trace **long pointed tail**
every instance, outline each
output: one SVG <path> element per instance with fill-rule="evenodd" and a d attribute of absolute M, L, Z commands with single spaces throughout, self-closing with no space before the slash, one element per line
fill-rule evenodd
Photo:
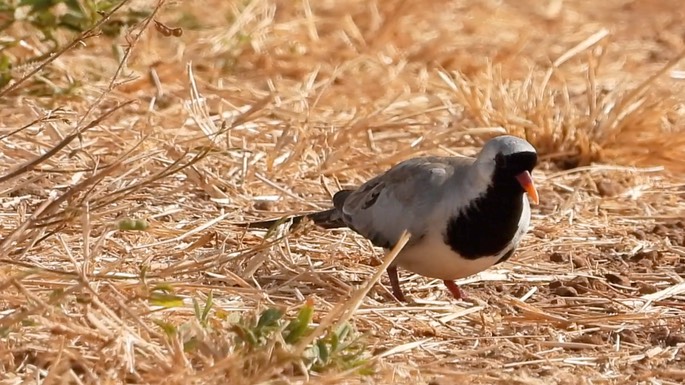
<path fill-rule="evenodd" d="M 317 225 L 325 229 L 339 228 L 348 226 L 343 220 L 341 211 L 345 201 L 354 190 L 341 190 L 336 193 L 333 198 L 334 208 L 318 212 L 291 217 L 293 225 L 291 226 L 296 227 L 301 223 L 303 219 L 307 218 L 311 220 Z M 268 229 L 272 227 L 278 222 L 286 220 L 286 218 L 281 218 L 277 219 L 248 223 L 243 225 L 252 228 L 264 228 Z"/>
<path fill-rule="evenodd" d="M 317 225 L 325 229 L 329 229 L 347 227 L 342 218 L 339 211 L 334 208 L 329 210 L 291 217 L 293 227 L 297 227 L 306 218 L 313 221 Z M 279 222 L 288 220 L 288 218 L 281 218 L 277 219 L 245 223 L 246 227 L 251 228 L 260 228 L 267 229 L 272 227 Z"/>

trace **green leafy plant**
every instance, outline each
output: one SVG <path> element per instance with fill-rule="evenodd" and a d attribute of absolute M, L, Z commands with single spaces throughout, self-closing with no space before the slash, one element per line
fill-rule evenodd
<path fill-rule="evenodd" d="M 149 229 L 149 224 L 146 220 L 142 219 L 123 218 L 117 222 L 117 226 L 120 231 L 143 231 Z"/>
<path fill-rule="evenodd" d="M 15 23 L 28 23 L 43 34 L 46 39 L 56 41 L 55 34 L 56 30 L 66 30 L 79 33 L 90 28 L 99 21 L 103 14 L 112 10 L 121 1 L 103 0 L 14 0 L 0 3 L 0 31 L 6 29 Z M 120 15 L 116 15 L 101 31 L 110 37 L 117 34 L 125 27 L 135 24 L 150 13 L 134 10 L 128 10 Z M 16 15 L 22 15 L 19 19 Z"/>
<path fill-rule="evenodd" d="M 321 372 L 332 368 L 344 370 L 359 368 L 359 374 L 372 374 L 373 372 L 369 365 L 369 361 L 365 358 L 366 346 L 360 342 L 359 338 L 355 337 L 352 327 L 347 323 L 342 325 L 334 331 L 329 331 L 326 336 L 316 341 L 315 345 L 311 347 L 312 367 L 314 371 Z"/>
<path fill-rule="evenodd" d="M 274 308 L 267 309 L 261 313 L 256 322 L 251 317 L 245 317 L 232 326 L 232 331 L 236 334 L 238 343 L 244 346 L 251 352 L 268 346 L 274 341 L 284 341 L 280 348 L 286 353 L 281 356 L 286 356 L 293 346 L 298 344 L 314 330 L 312 323 L 314 312 L 313 301 L 307 301 L 293 318 L 287 319 L 282 311 Z M 301 360 L 307 369 L 317 372 L 323 372 L 330 369 L 346 370 L 357 368 L 361 374 L 371 374 L 369 362 L 365 357 L 366 347 L 355 334 L 353 328 L 348 324 L 344 324 L 335 330 L 329 330 L 323 337 L 316 339 L 306 350 L 303 357 L 292 357 L 293 360 Z"/>
<path fill-rule="evenodd" d="M 159 306 L 167 308 L 181 307 L 184 306 L 183 298 L 175 294 L 172 286 L 168 284 L 164 283 L 163 284 L 159 284 L 152 288 L 148 298 L 150 304 L 155 306 Z"/>
<path fill-rule="evenodd" d="M 193 302 L 195 315 L 198 321 L 202 327 L 207 328 L 208 326 L 208 321 L 211 310 L 213 306 L 213 293 L 214 292 L 210 291 L 203 307 L 199 304 L 195 298 L 193 298 Z"/>
<path fill-rule="evenodd" d="M 210 292 L 203 304 L 193 298 L 193 306 L 196 323 L 191 321 L 178 326 L 159 320 L 154 321 L 169 338 L 180 338 L 185 352 L 208 351 L 221 355 L 235 354 L 243 358 L 247 364 L 245 370 L 258 371 L 260 366 L 270 367 L 276 364 L 318 372 L 333 370 L 357 370 L 359 374 L 368 374 L 372 373 L 366 347 L 351 325 L 345 324 L 334 330 L 330 330 L 309 344 L 302 355 L 294 354 L 298 345 L 314 331 L 313 320 L 315 312 L 313 301 L 307 301 L 293 316 L 288 316 L 283 310 L 276 308 L 267 308 L 258 314 L 250 313 L 234 317 L 214 308 L 213 294 Z M 159 306 L 172 307 L 180 305 L 171 288 L 164 285 L 158 285 L 151 293 L 150 302 Z M 202 331 L 198 332 L 197 326 L 193 325 L 199 325 Z M 219 330 L 217 325 L 226 325 Z"/>
<path fill-rule="evenodd" d="M 72 40 L 78 34 L 85 32 L 100 22 L 103 16 L 114 9 L 122 1 L 106 0 L 5 0 L 0 2 L 0 61 L 0 88 L 6 86 L 12 79 L 12 70 L 36 62 L 40 62 L 59 49 L 61 44 L 59 37 L 65 35 L 67 40 Z M 135 25 L 150 14 L 150 10 L 138 10 L 126 8 L 118 11 L 114 14 L 95 32 L 111 37 L 117 36 L 128 27 Z M 11 50 L 22 41 L 30 37 L 38 39 L 46 43 L 48 48 L 43 52 L 33 56 L 26 57 Z M 49 89 L 44 94 L 67 93 L 73 90 L 68 88 L 52 90 L 47 87 L 42 87 Z M 61 36 L 59 32 L 64 32 Z"/>

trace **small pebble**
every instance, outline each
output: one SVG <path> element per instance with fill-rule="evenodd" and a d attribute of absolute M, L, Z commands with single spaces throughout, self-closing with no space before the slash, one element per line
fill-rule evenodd
<path fill-rule="evenodd" d="M 643 266 L 649 268 L 653 268 L 654 266 L 654 262 L 650 259 L 642 259 L 637 263 L 641 266 Z"/>
<path fill-rule="evenodd" d="M 685 343 L 685 335 L 680 334 L 670 333 L 666 338 L 664 342 L 669 346 L 675 346 L 679 344 Z"/>
<path fill-rule="evenodd" d="M 514 343 L 519 345 L 523 345 L 527 344 L 527 342 L 525 338 L 519 337 L 513 337 L 509 339 Z"/>
<path fill-rule="evenodd" d="M 621 193 L 622 187 L 621 185 L 617 183 L 612 181 L 603 180 L 597 183 L 598 194 L 603 197 L 612 197 Z"/>
<path fill-rule="evenodd" d="M 572 287 L 566 286 L 560 286 L 555 289 L 554 293 L 559 296 L 568 297 L 577 297 L 578 293 L 576 289 Z"/>
<path fill-rule="evenodd" d="M 566 261 L 566 259 L 564 255 L 560 253 L 556 252 L 555 252 L 550 255 L 550 261 L 554 262 L 559 263 Z"/>
<path fill-rule="evenodd" d="M 591 333 L 589 334 L 584 334 L 577 337 L 573 339 L 573 342 L 589 344 L 598 345 L 604 345 L 605 342 L 602 337 L 599 333 Z"/>
<path fill-rule="evenodd" d="M 274 201 L 268 200 L 256 200 L 253 205 L 254 209 L 262 211 L 270 211 L 273 209 L 274 205 Z"/>
<path fill-rule="evenodd" d="M 652 233 L 657 235 L 664 236 L 668 234 L 669 233 L 669 229 L 665 226 L 662 224 L 656 224 L 652 230 Z"/>
<path fill-rule="evenodd" d="M 620 313 L 620 310 L 615 306 L 611 304 L 605 304 L 602 306 L 605 310 L 606 314 L 616 314 Z"/>
<path fill-rule="evenodd" d="M 674 233 L 669 236 L 670 239 L 672 244 L 678 246 L 685 246 L 685 235 L 682 233 Z"/>
<path fill-rule="evenodd" d="M 521 298 L 519 297 L 521 297 L 528 293 L 530 290 L 531 289 L 525 286 L 519 286 L 521 287 L 517 287 L 512 293 L 513 296 Z"/>
<path fill-rule="evenodd" d="M 577 277 L 575 278 L 569 282 L 569 286 L 575 289 L 576 289 L 577 293 L 582 295 L 583 294 L 587 293 L 589 290 L 590 283 L 586 277 Z"/>
<path fill-rule="evenodd" d="M 639 261 L 639 260 L 647 258 L 651 260 L 655 260 L 657 259 L 659 255 L 657 251 L 655 250 L 651 250 L 647 251 L 641 251 L 635 254 L 631 259 L 634 261 Z"/>
<path fill-rule="evenodd" d="M 578 276 L 569 281 L 575 285 L 582 285 L 588 287 L 589 287 L 590 283 L 588 278 L 583 276 Z"/>
<path fill-rule="evenodd" d="M 630 286 L 630 280 L 623 276 L 618 274 L 612 273 L 606 273 L 604 276 L 607 281 L 613 284 L 615 284 L 625 286 Z"/>
<path fill-rule="evenodd" d="M 619 335 L 622 341 L 625 342 L 634 344 L 639 343 L 639 339 L 635 332 L 631 330 L 622 330 Z"/>
<path fill-rule="evenodd" d="M 656 286 L 646 283 L 640 283 L 638 289 L 639 293 L 644 295 L 645 294 L 650 294 L 654 293 L 658 291 L 658 289 Z"/>
<path fill-rule="evenodd" d="M 588 262 L 587 258 L 582 257 L 578 256 L 573 256 L 572 259 L 573 266 L 576 268 L 584 268 L 589 266 L 589 262 Z"/>
<path fill-rule="evenodd" d="M 533 235 L 538 238 L 542 239 L 546 239 L 547 237 L 547 233 L 543 231 L 538 229 L 534 229 L 532 232 Z"/>

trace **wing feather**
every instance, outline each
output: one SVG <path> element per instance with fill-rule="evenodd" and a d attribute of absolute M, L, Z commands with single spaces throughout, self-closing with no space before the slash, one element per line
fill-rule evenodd
<path fill-rule="evenodd" d="M 347 193 L 341 208 L 343 219 L 350 228 L 372 241 L 376 246 L 390 248 L 396 243 L 404 230 L 408 230 L 412 235 L 412 240 L 419 240 L 430 226 L 430 220 L 444 192 L 446 181 L 458 174 L 464 174 L 474 159 L 470 158 L 425 157 L 411 159 L 398 164 L 386 172 L 366 182 L 353 192 Z"/>

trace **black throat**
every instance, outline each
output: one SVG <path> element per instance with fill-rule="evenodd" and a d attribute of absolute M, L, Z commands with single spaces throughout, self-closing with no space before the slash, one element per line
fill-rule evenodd
<path fill-rule="evenodd" d="M 453 251 L 468 259 L 476 259 L 480 257 L 495 255 L 504 249 L 511 241 L 518 230 L 519 222 L 523 209 L 523 199 L 524 190 L 514 177 L 507 173 L 496 171 L 492 183 L 484 195 L 477 199 L 467 208 L 449 220 L 444 237 L 445 243 L 449 245 Z"/>

